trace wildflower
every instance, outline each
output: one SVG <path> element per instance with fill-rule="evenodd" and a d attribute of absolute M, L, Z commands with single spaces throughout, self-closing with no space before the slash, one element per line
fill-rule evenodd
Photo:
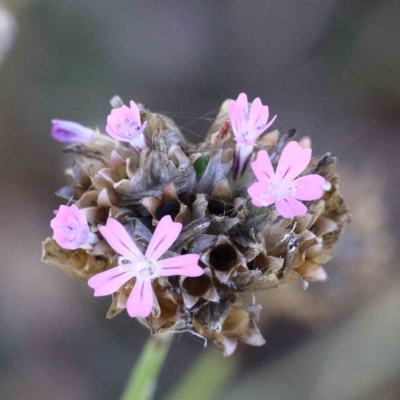
<path fill-rule="evenodd" d="M 92 249 L 93 245 L 99 241 L 97 235 L 91 232 L 86 218 L 83 212 L 75 205 L 67 206 L 61 205 L 59 210 L 55 211 L 56 216 L 52 219 L 50 224 L 52 229 L 54 230 L 54 240 L 63 248 L 73 250 L 80 248 L 89 250 Z"/>
<path fill-rule="evenodd" d="M 248 192 L 252 199 L 252 203 L 258 207 L 266 207 L 275 203 L 278 213 L 285 218 L 290 218 L 303 215 L 307 213 L 307 207 L 298 200 L 305 200 L 307 201 L 316 200 L 322 197 L 325 180 L 322 176 L 316 174 L 308 175 L 295 179 L 308 166 L 311 159 L 311 149 L 308 148 L 304 149 L 296 142 L 290 142 L 284 149 L 278 163 L 276 173 L 274 172 L 271 161 L 266 151 L 258 151 L 257 160 L 250 164 L 259 182 L 254 183 L 248 188 Z"/>
<path fill-rule="evenodd" d="M 140 112 L 138 107 L 134 101 L 130 101 L 130 108 L 124 105 L 118 108 L 113 109 L 107 119 L 106 132 L 112 137 L 120 141 L 128 142 L 139 152 L 147 146 L 143 132 L 147 125 L 147 121 L 141 124 Z"/>
<path fill-rule="evenodd" d="M 75 122 L 55 119 L 51 121 L 53 125 L 52 124 L 51 136 L 56 140 L 63 143 L 85 143 L 90 142 L 95 140 L 98 134 L 92 129 L 83 126 Z"/>
<path fill-rule="evenodd" d="M 114 293 L 128 282 L 131 278 L 137 278 L 127 302 L 127 312 L 132 317 L 140 317 L 144 318 L 150 315 L 153 307 L 153 296 L 152 281 L 158 277 L 180 275 L 190 277 L 196 277 L 203 274 L 203 269 L 198 265 L 199 255 L 195 254 L 187 254 L 166 259 L 158 260 L 172 245 L 178 237 L 183 227 L 180 223 L 174 223 L 169 215 L 162 218 L 158 224 L 144 256 L 139 250 L 122 225 L 114 219 L 109 218 L 106 225 L 99 228 L 102 234 L 109 244 L 120 256 L 118 260 L 118 266 L 94 276 L 88 282 L 89 286 L 95 289 L 94 296 L 104 296 Z"/>
<path fill-rule="evenodd" d="M 268 123 L 269 115 L 269 110 L 268 106 L 264 106 L 259 98 L 254 99 L 253 104 L 249 107 L 247 96 L 245 93 L 241 93 L 238 97 L 236 101 L 232 100 L 231 99 L 229 111 L 230 121 L 236 142 L 245 145 L 255 146 L 256 144 L 255 140 L 269 127 L 273 124 L 277 116 L 275 115 Z"/>
<path fill-rule="evenodd" d="M 231 100 L 229 110 L 229 115 L 232 128 L 237 144 L 235 150 L 235 154 L 233 164 L 233 176 L 234 181 L 239 174 L 243 174 L 249 162 L 254 146 L 256 146 L 256 140 L 266 129 L 272 125 L 276 118 L 276 114 L 269 122 L 269 110 L 268 106 L 264 106 L 259 98 L 254 99 L 253 104 L 249 107 L 248 99 L 246 93 L 241 93 L 238 97 L 236 101 Z"/>

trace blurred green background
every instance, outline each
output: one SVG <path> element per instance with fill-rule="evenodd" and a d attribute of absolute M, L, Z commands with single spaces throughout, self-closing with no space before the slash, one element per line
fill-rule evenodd
<path fill-rule="evenodd" d="M 117 400 L 149 332 L 125 315 L 110 321 L 105 319 L 109 298 L 95 298 L 84 282 L 77 282 L 41 262 L 41 241 L 52 233 L 48 224 L 60 202 L 52 193 L 67 182 L 63 170 L 71 161 L 48 135 L 52 118 L 69 119 L 104 130 L 110 98 L 118 93 L 125 101 L 132 99 L 175 118 L 184 133 L 193 141 L 200 141 L 222 101 L 244 91 L 252 98 L 258 96 L 279 116 L 274 126 L 284 132 L 295 126 L 300 134 L 312 136 L 314 154 L 331 151 L 338 156 L 342 193 L 355 216 L 327 268 L 330 281 L 313 285 L 305 292 L 294 284 L 261 294 L 256 299 L 264 304 L 261 326 L 268 344 L 261 348 L 240 347 L 229 363 L 238 362 L 240 368 L 216 399 L 333 400 L 400 399 L 400 281 L 398 256 L 400 139 L 400 3 L 396 1 L 349 0 L 189 1 L 63 0 L 0 0 L 0 208 L 1 212 L 0 251 L 0 399 Z M 175 338 L 155 399 L 161 399 L 203 351 L 202 340 L 187 334 Z M 209 351 L 220 352 L 211 343 Z"/>

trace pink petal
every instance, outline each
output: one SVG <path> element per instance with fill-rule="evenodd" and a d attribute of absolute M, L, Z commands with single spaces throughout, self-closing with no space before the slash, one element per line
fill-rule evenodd
<path fill-rule="evenodd" d="M 293 182 L 295 186 L 295 198 L 301 200 L 317 200 L 323 196 L 323 191 L 322 186 L 325 182 L 325 180 L 322 176 L 315 174 L 309 175 L 301 177 L 297 179 Z"/>
<path fill-rule="evenodd" d="M 158 264 L 162 267 L 161 274 L 163 276 L 170 276 L 179 275 L 191 277 L 196 277 L 202 275 L 204 272 L 202 268 L 198 265 L 199 255 L 195 254 L 188 254 L 158 261 Z"/>
<path fill-rule="evenodd" d="M 115 119 L 115 121 L 117 121 L 125 119 L 134 120 L 131 109 L 125 105 L 121 106 L 122 107 L 112 109 L 110 115 L 114 117 Z"/>
<path fill-rule="evenodd" d="M 268 127 L 272 125 L 275 120 L 277 116 L 275 115 L 272 120 L 268 122 L 269 114 L 269 110 L 268 106 L 263 106 L 261 100 L 257 97 L 253 102 L 251 108 L 249 119 L 248 127 L 249 131 L 248 139 L 256 140 Z"/>
<path fill-rule="evenodd" d="M 246 114 L 247 114 L 248 106 L 248 98 L 246 94 L 242 92 L 243 93 L 240 93 L 237 99 L 236 109 L 242 110 L 246 110 Z"/>
<path fill-rule="evenodd" d="M 132 114 L 131 114 L 134 119 L 137 123 L 138 126 L 142 126 L 141 125 L 140 113 L 139 108 L 136 103 L 132 100 L 130 102 L 130 109 Z"/>
<path fill-rule="evenodd" d="M 231 100 L 230 107 L 230 120 L 233 131 L 236 137 L 241 137 L 241 133 L 247 128 L 247 124 L 248 102 L 247 95 L 244 93 L 240 93 L 236 101 Z"/>
<path fill-rule="evenodd" d="M 262 182 L 266 182 L 274 178 L 275 174 L 268 154 L 265 150 L 260 150 L 257 155 L 257 159 L 253 162 L 251 164 L 254 173 L 258 180 Z"/>
<path fill-rule="evenodd" d="M 81 229 L 77 230 L 72 236 L 68 237 L 64 232 L 60 231 L 54 231 L 54 238 L 58 245 L 64 249 L 75 250 L 79 248 L 86 248 L 86 244 L 90 249 L 89 238 L 89 228 L 86 226 L 87 229 Z"/>
<path fill-rule="evenodd" d="M 275 115 L 266 125 L 264 129 L 264 131 L 267 129 L 273 124 L 277 117 L 277 115 Z"/>
<path fill-rule="evenodd" d="M 279 214 L 285 218 L 292 218 L 295 216 L 300 216 L 306 214 L 308 208 L 304 204 L 289 195 L 281 200 L 275 202 L 276 208 Z"/>
<path fill-rule="evenodd" d="M 275 199 L 269 188 L 268 184 L 264 182 L 257 182 L 253 184 L 248 188 L 248 192 L 252 200 L 252 202 L 255 206 L 260 207 L 265 207 L 274 203 Z M 262 201 L 260 201 L 260 196 L 262 196 Z"/>
<path fill-rule="evenodd" d="M 235 141 L 240 144 L 245 145 L 252 146 L 252 148 L 258 144 L 253 140 L 246 139 L 242 138 L 238 137 L 240 138 L 234 138 Z"/>
<path fill-rule="evenodd" d="M 137 279 L 135 284 L 129 297 L 127 303 L 127 310 L 128 314 L 132 317 L 139 317 L 144 318 L 150 315 L 153 307 L 153 301 L 154 303 L 152 285 L 150 280 Z"/>
<path fill-rule="evenodd" d="M 79 224 L 84 225 L 88 225 L 86 217 L 83 211 L 78 208 L 75 204 L 74 204 L 70 206 L 71 215 L 72 215 L 78 220 Z"/>
<path fill-rule="evenodd" d="M 115 139 L 125 141 L 127 141 L 127 138 L 124 136 L 119 134 L 118 131 L 115 130 L 115 126 L 118 122 L 118 121 L 114 115 L 110 114 L 107 118 L 106 132 L 112 137 Z"/>
<path fill-rule="evenodd" d="M 311 159 L 311 149 L 309 148 L 303 149 L 297 142 L 293 141 L 286 145 L 279 160 L 276 172 L 276 177 L 280 180 L 292 180 L 296 178 L 299 174 L 303 172 L 308 165 Z"/>
<path fill-rule="evenodd" d="M 234 114 L 234 111 L 236 107 L 236 101 L 232 99 L 231 98 L 229 105 L 229 114 L 232 115 Z"/>
<path fill-rule="evenodd" d="M 110 246 L 119 254 L 127 257 L 131 257 L 139 261 L 144 259 L 143 255 L 132 240 L 123 226 L 116 220 L 112 218 L 108 218 L 106 225 L 99 227 L 100 232 L 104 237 Z"/>
<path fill-rule="evenodd" d="M 126 272 L 127 271 L 122 271 L 119 267 L 115 267 L 97 274 L 92 277 L 88 280 L 88 284 L 91 288 L 95 289 L 110 281 L 113 278 Z"/>
<path fill-rule="evenodd" d="M 265 125 L 268 119 L 269 115 L 268 107 L 263 107 L 262 103 L 260 99 L 261 98 L 255 98 L 251 106 L 249 117 L 249 125 L 252 126 L 256 127 L 261 125 Z"/>
<path fill-rule="evenodd" d="M 72 220 L 76 221 L 81 225 L 88 225 L 86 218 L 84 214 L 77 206 L 73 204 L 74 205 L 68 206 L 62 205 L 60 206 L 55 218 L 51 220 L 50 224 L 53 230 L 63 226 L 67 224 Z"/>
<path fill-rule="evenodd" d="M 173 222 L 171 217 L 168 214 L 159 221 L 145 254 L 146 258 L 154 261 L 159 259 L 172 245 L 178 237 L 182 229 L 182 224 Z"/>
<path fill-rule="evenodd" d="M 143 132 L 147 126 L 148 122 L 146 121 L 144 121 L 144 122 L 140 129 L 136 131 L 136 137 L 141 140 L 143 139 L 141 137 L 140 139 L 140 134 L 143 133 Z"/>
<path fill-rule="evenodd" d="M 112 278 L 100 286 L 95 288 L 94 296 L 98 297 L 101 296 L 109 295 L 114 293 L 119 289 L 126 283 L 135 276 L 136 271 L 134 270 L 130 270 L 132 271 L 125 272 L 119 275 L 117 275 Z"/>

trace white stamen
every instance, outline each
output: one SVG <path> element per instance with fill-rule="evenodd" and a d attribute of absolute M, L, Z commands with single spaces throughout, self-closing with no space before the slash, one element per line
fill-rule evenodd
<path fill-rule="evenodd" d="M 325 180 L 324 184 L 322 185 L 322 189 L 327 192 L 328 191 L 330 191 L 332 187 L 331 183 L 329 181 Z"/>
<path fill-rule="evenodd" d="M 275 199 L 279 201 L 283 199 L 289 190 L 291 192 L 290 195 L 294 197 L 296 194 L 296 188 L 293 182 L 278 181 L 271 179 L 269 182 L 269 188 L 271 192 Z"/>
<path fill-rule="evenodd" d="M 160 276 L 160 272 L 161 268 L 157 262 L 149 260 L 138 261 L 134 259 L 127 257 L 119 257 L 118 268 L 122 271 L 120 272 L 125 272 L 134 270 L 137 273 L 134 275 L 138 276 L 142 279 L 147 280 L 151 280 L 156 278 Z"/>

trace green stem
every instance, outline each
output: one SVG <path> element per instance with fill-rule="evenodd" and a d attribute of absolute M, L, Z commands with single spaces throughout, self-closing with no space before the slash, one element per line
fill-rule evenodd
<path fill-rule="evenodd" d="M 207 351 L 194 364 L 189 370 L 182 380 L 173 390 L 167 398 L 167 400 L 213 400 L 217 398 L 218 394 L 221 390 L 229 381 L 237 370 L 238 364 L 238 360 L 232 356 L 224 359 L 220 353 L 213 351 Z"/>
<path fill-rule="evenodd" d="M 149 338 L 129 379 L 122 396 L 120 400 L 152 400 L 156 388 L 158 376 L 171 344 L 171 335 L 167 334 L 159 334 Z"/>

